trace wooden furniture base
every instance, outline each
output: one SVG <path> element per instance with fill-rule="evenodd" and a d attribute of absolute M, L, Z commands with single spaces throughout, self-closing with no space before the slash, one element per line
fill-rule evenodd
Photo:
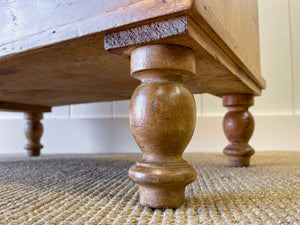
<path fill-rule="evenodd" d="M 252 115 L 247 109 L 254 104 L 253 95 L 247 95 L 237 94 L 235 95 L 227 95 L 223 96 L 223 106 L 227 107 L 229 111 L 227 113 L 224 118 L 223 122 L 223 126 L 224 132 L 227 138 L 231 143 L 225 147 L 224 152 L 228 157 L 229 161 L 229 166 L 240 167 L 245 166 L 249 166 L 250 158 L 254 153 L 254 150 L 248 143 L 253 133 L 254 129 L 254 119 Z"/>
<path fill-rule="evenodd" d="M 184 200 L 184 188 L 196 178 L 195 170 L 181 157 L 193 134 L 196 116 L 194 99 L 192 94 L 207 93 L 223 98 L 224 106 L 230 108 L 224 119 L 224 131 L 230 143 L 223 152 L 229 156 L 230 166 L 248 166 L 250 157 L 255 151 L 247 144 L 254 129 L 253 119 L 247 108 L 253 104 L 253 96 L 259 96 L 267 84 L 261 74 L 259 41 L 257 0 L 169 0 L 165 1 L 149 0 L 118 0 L 110 1 L 88 0 L 89 4 L 82 0 L 62 1 L 5 1 L 0 9 L 0 109 L 27 112 L 25 132 L 28 142 L 25 147 L 30 155 L 39 155 L 42 147 L 40 140 L 43 129 L 41 124 L 42 112 L 50 111 L 51 107 L 74 104 L 131 99 L 130 114 L 130 126 L 135 139 L 143 153 L 142 159 L 129 170 L 129 177 L 140 186 L 140 204 L 155 208 L 172 208 L 180 206 Z"/>
<path fill-rule="evenodd" d="M 193 181 L 196 176 L 196 172 L 187 162 L 182 159 L 182 154 L 194 133 L 196 114 L 194 97 L 191 92 L 183 85 L 182 81 L 185 77 L 195 73 L 195 53 L 189 48 L 172 45 L 162 44 L 160 45 L 151 45 L 138 48 L 133 51 L 131 55 L 131 75 L 142 82 L 132 95 L 130 109 L 130 124 L 132 132 L 136 141 L 143 153 L 143 157 L 137 164 L 130 168 L 129 173 L 130 178 L 139 185 L 140 195 L 140 202 L 142 205 L 154 208 L 175 208 L 180 206 L 184 200 L 185 186 Z"/>
<path fill-rule="evenodd" d="M 43 132 L 43 126 L 41 122 L 40 121 L 43 117 L 43 113 L 39 112 L 25 112 L 25 121 L 26 119 L 25 126 L 25 130 L 24 128 L 26 139 L 27 137 L 27 143 L 24 148 L 28 151 L 27 152 L 28 156 L 38 156 L 40 155 L 40 151 L 43 146 L 40 142 L 41 137 Z"/>

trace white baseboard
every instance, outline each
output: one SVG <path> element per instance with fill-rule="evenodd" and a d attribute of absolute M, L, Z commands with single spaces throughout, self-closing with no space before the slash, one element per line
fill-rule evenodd
<path fill-rule="evenodd" d="M 43 120 L 44 128 L 44 134 L 42 138 L 42 144 L 46 147 L 41 151 L 45 154 L 58 153 L 138 153 L 140 151 L 131 134 L 129 126 L 128 118 L 107 118 L 103 119 L 47 119 Z M 255 116 L 256 126 L 255 131 L 250 143 L 257 151 L 300 151 L 300 116 Z M 187 148 L 186 152 L 222 152 L 222 149 L 227 145 L 227 141 L 223 133 L 222 126 L 222 117 L 198 117 L 194 135 L 190 143 Z M 25 141 L 23 130 L 24 121 L 20 119 L 12 119 L 10 120 L 0 120 L 0 153 L 26 153 L 23 148 Z"/>

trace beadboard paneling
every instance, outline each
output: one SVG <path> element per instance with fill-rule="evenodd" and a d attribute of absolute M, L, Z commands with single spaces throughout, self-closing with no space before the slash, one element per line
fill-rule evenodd
<path fill-rule="evenodd" d="M 1 138 L 0 145 L 0 153 L 3 154 L 15 154 L 24 153 L 27 151 L 25 150 L 24 149 L 25 142 L 24 127 L 24 120 L 20 119 L 1 119 L 0 122 L 0 134 Z M 20 113 L 20 117 L 24 117 L 23 113 Z"/>
<path fill-rule="evenodd" d="M 70 117 L 70 106 L 60 106 L 56 107 L 52 107 L 52 112 L 50 113 L 45 113 L 44 116 L 45 119 L 64 119 L 62 118 L 66 119 Z"/>
<path fill-rule="evenodd" d="M 293 80 L 294 102 L 294 106 L 295 114 L 300 115 L 300 23 L 300 1 L 298 0 L 289 0 L 290 4 L 290 25 L 291 41 L 291 45 L 292 61 L 293 65 L 292 69 L 293 75 Z"/>
<path fill-rule="evenodd" d="M 23 119 L 24 117 L 24 113 L 22 112 L 14 112 L 0 111 L 0 119 Z"/>
<path fill-rule="evenodd" d="M 111 118 L 113 113 L 113 107 L 112 102 L 97 102 L 95 103 L 89 103 L 83 104 L 71 105 L 71 118 Z"/>
<path fill-rule="evenodd" d="M 202 116 L 202 95 L 200 94 L 196 94 L 194 95 L 196 106 L 196 113 L 197 117 L 200 116 Z"/>
<path fill-rule="evenodd" d="M 130 100 L 124 100 L 122 101 L 114 101 L 113 104 L 113 117 L 116 118 L 128 118 L 129 116 L 129 110 Z"/>
<path fill-rule="evenodd" d="M 42 150 L 42 154 L 67 153 L 141 153 L 132 136 L 129 126 L 129 122 L 128 118 L 103 118 L 101 119 L 47 119 L 42 121 L 44 125 L 44 134 L 41 141 L 45 147 Z M 300 136 L 300 116 L 256 116 L 256 129 L 254 135 L 249 143 L 254 147 L 256 151 L 300 151 L 300 145 L 299 138 Z M 190 143 L 185 152 L 221 152 L 228 143 L 223 133 L 222 126 L 222 117 L 211 117 L 198 117 L 197 120 L 195 132 Z M 0 120 L 0 135 L 2 138 L 0 144 L 0 154 L 25 153 L 23 147 L 25 143 L 25 138 L 23 134 L 24 120 Z M 276 121 L 276 129 L 273 128 Z"/>
<path fill-rule="evenodd" d="M 261 62 L 261 66 L 262 74 L 267 81 L 267 87 L 262 96 L 255 101 L 256 107 L 253 107 L 252 112 L 262 115 L 293 115 L 293 101 L 291 63 L 290 38 L 289 21 L 289 5 L 287 0 L 258 0 L 260 28 L 259 30 L 260 34 Z"/>
<path fill-rule="evenodd" d="M 224 115 L 227 111 L 227 109 L 226 108 L 222 106 L 222 98 L 207 94 L 203 94 L 202 97 L 202 115 L 205 116 L 224 116 Z"/>
<path fill-rule="evenodd" d="M 300 151 L 300 146 L 299 138 L 300 136 L 300 116 L 255 116 L 255 131 L 249 143 L 256 151 Z M 218 117 L 211 116 L 207 117 L 198 117 L 194 134 L 190 143 L 187 148 L 186 152 L 222 152 L 224 147 L 228 144 L 228 142 L 223 132 L 222 125 L 223 117 Z M 274 123 L 276 123 L 276 129 L 274 129 Z"/>

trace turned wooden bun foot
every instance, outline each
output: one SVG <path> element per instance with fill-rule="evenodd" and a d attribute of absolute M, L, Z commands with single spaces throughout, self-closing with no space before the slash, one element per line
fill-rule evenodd
<path fill-rule="evenodd" d="M 30 150 L 32 149 L 26 149 L 27 151 L 27 155 L 31 157 L 32 156 L 40 156 L 40 149 Z"/>
<path fill-rule="evenodd" d="M 131 99 L 130 110 L 130 124 L 133 135 L 136 141 L 143 153 L 142 159 L 129 169 L 129 177 L 139 185 L 140 203 L 145 206 L 153 208 L 175 208 L 180 206 L 184 201 L 185 187 L 196 178 L 196 171 L 181 157 L 194 132 L 196 115 L 194 98 L 190 91 L 183 85 L 182 81 L 185 76 L 189 76 L 195 72 L 195 56 L 193 51 L 184 47 L 162 44 L 164 45 L 151 45 L 138 48 L 133 51 L 131 57 L 131 73 L 133 77 L 142 81 L 133 94 Z"/>
<path fill-rule="evenodd" d="M 140 199 L 140 204 L 147 207 L 156 208 L 176 208 L 180 206 L 184 202 L 185 196 L 185 186 L 180 188 L 176 187 L 177 186 L 169 187 L 165 187 L 167 188 L 161 187 L 156 189 L 151 186 L 149 188 L 146 186 L 141 186 L 139 187 Z M 159 196 L 159 198 L 156 197 Z"/>
<path fill-rule="evenodd" d="M 196 177 L 196 173 L 193 167 L 185 161 L 181 159 L 176 163 L 169 162 L 157 164 L 153 163 L 153 160 L 145 160 L 143 159 L 129 169 L 129 176 L 135 183 L 139 184 L 140 204 L 152 208 L 176 208 L 182 205 L 184 201 L 185 197 L 185 189 L 186 185 L 194 181 Z"/>
<path fill-rule="evenodd" d="M 223 152 L 228 156 L 229 162 L 229 166 L 240 167 L 249 166 L 250 161 L 250 157 L 254 154 L 254 150 L 248 143 L 253 133 L 254 129 L 254 119 L 252 115 L 247 109 L 254 104 L 253 95 L 244 95 L 240 94 L 238 95 L 229 95 L 223 96 L 223 106 L 227 107 L 229 111 L 227 113 L 224 118 L 223 122 L 223 126 L 224 132 L 226 136 L 230 143 L 228 146 L 226 146 Z"/>
<path fill-rule="evenodd" d="M 229 144 L 229 145 L 225 147 L 223 151 L 228 157 L 229 162 L 229 166 L 238 167 L 242 167 L 249 166 L 250 164 L 250 158 L 254 153 L 255 152 L 253 148 L 249 145 Z"/>
<path fill-rule="evenodd" d="M 40 151 L 43 146 L 40 142 L 41 137 L 43 132 L 43 126 L 40 121 L 43 117 L 43 113 L 37 112 L 26 112 L 25 115 L 25 120 L 26 120 L 25 124 L 25 128 L 24 130 L 27 141 L 27 142 L 24 148 L 27 150 L 27 155 L 30 156 L 38 156 L 40 155 Z"/>

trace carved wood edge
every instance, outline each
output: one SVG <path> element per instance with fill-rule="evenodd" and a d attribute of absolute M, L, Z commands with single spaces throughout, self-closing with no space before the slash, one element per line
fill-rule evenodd
<path fill-rule="evenodd" d="M 253 90 L 253 94 L 260 95 L 264 85 L 253 79 L 253 76 L 250 76 L 215 42 L 191 17 L 187 15 L 177 17 L 173 18 L 147 24 L 123 30 L 110 33 L 104 36 L 104 46 L 105 50 L 129 58 L 131 53 L 135 48 L 151 44 L 166 44 L 164 43 L 179 45 L 194 49 L 198 58 L 204 55 L 209 55 L 219 62 L 229 70 L 242 81 Z M 220 97 L 223 95 L 217 95 Z"/>
<path fill-rule="evenodd" d="M 51 112 L 51 107 L 47 106 L 34 105 L 28 104 L 19 103 L 7 102 L 0 102 L 0 111 L 6 111 L 23 112 Z"/>
<path fill-rule="evenodd" d="M 169 19 L 151 23 L 119 31 L 111 33 L 105 35 L 104 40 L 104 47 L 106 51 L 111 51 L 118 54 L 129 57 L 133 49 L 141 46 L 151 44 L 161 40 L 167 38 L 175 36 L 186 33 L 188 29 L 188 17 L 185 15 L 178 17 Z"/>

